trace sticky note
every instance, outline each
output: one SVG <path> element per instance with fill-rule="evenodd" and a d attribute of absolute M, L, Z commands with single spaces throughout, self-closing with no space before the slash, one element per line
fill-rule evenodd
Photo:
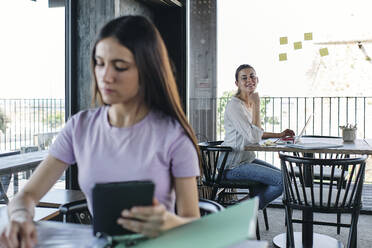
<path fill-rule="evenodd" d="M 311 31 L 310 33 L 304 33 L 304 40 L 312 40 L 313 38 Z"/>
<path fill-rule="evenodd" d="M 294 42 L 293 45 L 294 43 L 294 48 L 295 50 L 300 49 L 302 49 L 302 42 L 300 41 L 298 42 Z"/>
<path fill-rule="evenodd" d="M 287 59 L 287 54 L 286 53 L 282 53 L 280 54 L 279 55 L 279 61 L 286 61 Z"/>
<path fill-rule="evenodd" d="M 286 44 L 288 44 L 288 37 L 280 37 L 280 43 L 281 45 Z"/>
<path fill-rule="evenodd" d="M 325 56 L 329 55 L 328 49 L 326 48 L 323 48 L 319 49 L 319 52 L 321 56 Z"/>

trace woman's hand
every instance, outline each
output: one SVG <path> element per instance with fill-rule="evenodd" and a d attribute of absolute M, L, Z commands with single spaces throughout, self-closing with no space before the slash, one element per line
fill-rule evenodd
<path fill-rule="evenodd" d="M 153 206 L 143 206 L 134 207 L 129 210 L 123 210 L 121 214 L 121 218 L 119 218 L 116 222 L 124 228 L 135 232 L 143 234 L 150 237 L 155 237 L 159 235 L 165 228 L 168 213 L 164 205 L 160 204 L 155 198 L 154 201 Z"/>
<path fill-rule="evenodd" d="M 284 131 L 280 133 L 280 138 L 289 137 L 287 136 L 291 137 L 295 136 L 295 134 L 293 130 L 289 129 L 285 129 Z"/>
<path fill-rule="evenodd" d="M 20 214 L 16 214 L 19 216 L 12 216 L 12 217 L 8 225 L 2 232 L 0 238 L 0 247 L 12 248 L 16 248 L 20 247 L 25 248 L 31 248 L 35 246 L 37 242 L 37 233 L 35 225 L 32 220 L 32 218 L 21 216 Z"/>

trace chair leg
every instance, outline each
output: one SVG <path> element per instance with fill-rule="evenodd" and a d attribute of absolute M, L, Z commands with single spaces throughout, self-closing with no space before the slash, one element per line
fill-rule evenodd
<path fill-rule="evenodd" d="M 257 217 L 256 228 L 256 239 L 259 240 L 260 240 L 260 236 L 259 225 L 258 219 Z"/>
<path fill-rule="evenodd" d="M 341 213 L 337 213 L 337 232 L 338 236 L 340 233 L 341 225 L 340 227 L 341 221 Z"/>
<path fill-rule="evenodd" d="M 212 189 L 211 196 L 211 200 L 216 201 L 217 194 L 218 190 L 218 187 L 213 187 Z"/>
<path fill-rule="evenodd" d="M 263 211 L 263 213 L 265 225 L 266 230 L 269 230 L 269 226 L 267 212 L 266 208 L 264 208 Z"/>
<path fill-rule="evenodd" d="M 356 210 L 356 211 L 352 213 L 351 226 L 349 232 L 349 234 L 347 248 L 356 248 L 357 246 L 357 226 L 359 215 L 359 210 Z"/>
<path fill-rule="evenodd" d="M 287 220 L 285 215 L 285 226 L 287 226 Z M 293 209 L 289 209 L 289 210 L 292 216 L 293 211 L 291 210 Z"/>
<path fill-rule="evenodd" d="M 285 206 L 285 214 L 287 226 L 286 231 L 286 248 L 293 248 L 295 247 L 294 238 L 293 226 L 292 219 L 292 211 L 289 207 Z"/>

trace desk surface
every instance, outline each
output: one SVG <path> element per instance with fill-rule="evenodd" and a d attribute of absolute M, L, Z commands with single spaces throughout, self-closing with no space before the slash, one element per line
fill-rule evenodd
<path fill-rule="evenodd" d="M 3 174 L 10 174 L 16 172 L 28 170 L 35 168 L 39 165 L 40 162 L 46 158 L 48 154 L 48 150 L 44 150 L 42 151 L 32 152 L 3 157 L 0 157 L 0 175 Z"/>
<path fill-rule="evenodd" d="M 274 152 L 278 151 L 291 152 L 302 152 L 315 153 L 319 152 L 326 153 L 332 153 L 355 154 L 361 154 L 372 155 L 372 140 L 368 139 L 369 140 L 359 139 L 355 140 L 355 142 L 351 143 L 344 143 L 342 139 L 328 138 L 307 138 L 303 137 L 300 142 L 307 143 L 326 143 L 331 144 L 342 145 L 341 147 L 333 148 L 312 149 L 308 149 L 289 147 L 285 145 L 265 146 L 262 144 L 266 141 L 264 140 L 258 144 L 253 144 L 245 147 L 245 151 L 269 151 Z"/>

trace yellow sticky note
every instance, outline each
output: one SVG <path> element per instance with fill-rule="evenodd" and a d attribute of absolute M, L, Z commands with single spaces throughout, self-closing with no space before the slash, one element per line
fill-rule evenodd
<path fill-rule="evenodd" d="M 294 48 L 295 50 L 300 49 L 302 49 L 302 42 L 300 41 L 298 42 L 294 42 Z"/>
<path fill-rule="evenodd" d="M 286 53 L 282 53 L 280 54 L 279 55 L 279 61 L 286 61 L 287 59 L 287 54 Z"/>
<path fill-rule="evenodd" d="M 326 48 L 323 48 L 319 49 L 319 52 L 321 56 L 325 56 L 329 55 L 328 49 Z"/>
<path fill-rule="evenodd" d="M 304 33 L 304 40 L 312 40 L 313 38 L 311 31 L 310 33 Z"/>
<path fill-rule="evenodd" d="M 280 37 L 280 43 L 281 45 L 286 44 L 288 44 L 288 37 Z"/>

